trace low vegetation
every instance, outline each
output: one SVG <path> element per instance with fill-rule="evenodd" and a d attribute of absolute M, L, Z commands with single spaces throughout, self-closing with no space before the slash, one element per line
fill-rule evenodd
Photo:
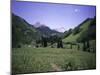
<path fill-rule="evenodd" d="M 13 74 L 31 73 L 42 72 L 47 72 L 60 71 L 64 71 L 79 70 L 94 69 L 96 68 L 96 58 L 95 60 L 96 56 L 95 53 L 92 53 L 80 51 L 73 49 L 65 49 L 59 48 L 61 49 L 55 48 L 51 48 L 47 47 L 49 48 L 13 48 L 12 53 L 12 70 Z"/>

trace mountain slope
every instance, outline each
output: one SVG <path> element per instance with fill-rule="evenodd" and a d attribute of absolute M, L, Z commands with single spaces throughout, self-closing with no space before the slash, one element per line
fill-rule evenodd
<path fill-rule="evenodd" d="M 71 34 L 63 39 L 63 42 L 76 42 L 78 40 L 80 41 L 80 38 L 82 41 L 83 37 L 86 37 L 86 40 L 88 38 L 90 39 L 91 36 L 87 34 L 91 34 L 92 35 L 92 38 L 94 36 L 95 37 L 96 30 L 95 29 L 96 29 L 96 24 L 92 25 L 92 21 L 94 21 L 95 20 L 95 18 L 94 19 L 87 19 L 84 21 L 79 25 L 73 29 Z M 91 32 L 91 28 L 93 32 Z M 91 25 L 92 25 L 92 26 Z M 94 31 L 93 30 L 94 30 Z M 76 33 L 75 33 L 76 32 Z M 93 35 L 92 34 L 93 34 Z"/>
<path fill-rule="evenodd" d="M 25 21 L 25 20 L 20 17 L 13 14 L 12 15 L 12 47 L 16 47 L 20 44 L 28 44 L 32 41 L 38 37 L 34 36 L 37 34 L 37 30 L 32 26 Z"/>
<path fill-rule="evenodd" d="M 24 19 L 20 17 L 15 15 L 16 14 L 12 14 L 12 47 L 18 47 L 20 45 L 28 44 L 35 43 L 37 39 L 38 40 L 39 40 L 42 38 L 40 37 L 44 35 L 48 37 L 49 37 L 53 34 L 61 35 L 62 33 L 56 31 L 49 28 L 49 27 L 42 25 L 38 26 L 40 27 L 36 27 L 33 25 L 31 25 L 24 20 Z"/>
<path fill-rule="evenodd" d="M 50 36 L 53 34 L 61 35 L 62 33 L 56 31 L 51 29 L 48 27 L 44 25 L 42 25 L 36 28 L 40 33 L 41 34 L 43 35 Z"/>

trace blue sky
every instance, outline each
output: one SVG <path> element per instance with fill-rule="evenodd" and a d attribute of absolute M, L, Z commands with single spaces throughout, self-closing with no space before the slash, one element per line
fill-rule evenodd
<path fill-rule="evenodd" d="M 11 9 L 12 7 L 12 13 L 13 13 L 23 18 L 29 23 L 33 25 L 37 23 L 37 22 L 41 22 L 40 23 L 49 27 L 52 29 L 55 29 L 61 32 L 62 32 L 69 29 L 69 28 L 73 28 L 78 25 L 86 19 L 89 18 L 94 18 L 92 17 L 96 16 L 96 7 L 94 6 L 90 6 L 76 5 L 66 4 L 62 4 L 46 3 L 31 2 L 27 2 L 13 1 L 12 4 Z"/>

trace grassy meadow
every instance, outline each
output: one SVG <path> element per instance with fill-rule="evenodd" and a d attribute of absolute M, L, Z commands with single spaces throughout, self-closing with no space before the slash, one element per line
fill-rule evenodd
<path fill-rule="evenodd" d="M 37 48 L 28 47 L 26 48 L 13 48 L 12 51 L 12 70 L 13 74 L 31 73 L 42 72 L 46 72 L 61 71 L 80 70 L 91 69 L 95 69 L 96 67 L 96 57 L 95 53 L 85 52 L 80 50 L 80 51 L 73 49 L 68 49 L 58 48 L 60 49 L 56 48 L 52 48 L 46 47 L 48 48 L 41 48 L 43 47 Z"/>

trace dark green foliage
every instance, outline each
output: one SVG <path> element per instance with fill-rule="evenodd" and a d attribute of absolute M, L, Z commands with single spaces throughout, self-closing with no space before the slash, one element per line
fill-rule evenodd
<path fill-rule="evenodd" d="M 89 48 L 90 47 L 89 42 L 88 40 L 87 42 L 87 48 Z"/>
<path fill-rule="evenodd" d="M 80 46 L 81 45 L 77 44 L 77 50 L 80 50 Z"/>
<path fill-rule="evenodd" d="M 88 36 L 89 36 L 91 40 L 96 39 L 96 18 L 95 16 L 93 20 L 92 20 L 88 29 Z"/>
<path fill-rule="evenodd" d="M 40 46 L 36 45 L 36 49 L 37 48 Z"/>
<path fill-rule="evenodd" d="M 21 48 L 21 45 L 20 44 L 16 47 Z"/>
<path fill-rule="evenodd" d="M 86 51 L 86 45 L 84 41 L 83 44 L 83 51 Z"/>
<path fill-rule="evenodd" d="M 57 42 L 58 41 L 58 37 L 57 34 L 52 34 L 49 38 L 49 40 L 51 44 L 51 45 Z"/>
<path fill-rule="evenodd" d="M 68 37 L 72 32 L 72 29 L 68 29 L 70 30 L 64 32 L 64 37 Z"/>
<path fill-rule="evenodd" d="M 60 38 L 57 42 L 57 48 L 63 48 L 63 44 L 61 39 Z"/>
<path fill-rule="evenodd" d="M 70 44 L 70 49 L 72 49 L 72 44 Z"/>
<path fill-rule="evenodd" d="M 90 44 L 88 40 L 86 43 L 86 45 L 87 51 L 90 52 Z"/>
<path fill-rule="evenodd" d="M 81 30 L 79 27 L 75 27 L 73 31 L 73 35 L 74 35 L 78 34 Z"/>
<path fill-rule="evenodd" d="M 47 47 L 47 37 L 45 36 L 40 37 L 42 38 L 42 45 L 43 47 Z"/>
<path fill-rule="evenodd" d="M 81 37 L 77 38 L 77 42 L 84 42 L 88 39 L 87 32 L 83 32 L 80 36 Z"/>

